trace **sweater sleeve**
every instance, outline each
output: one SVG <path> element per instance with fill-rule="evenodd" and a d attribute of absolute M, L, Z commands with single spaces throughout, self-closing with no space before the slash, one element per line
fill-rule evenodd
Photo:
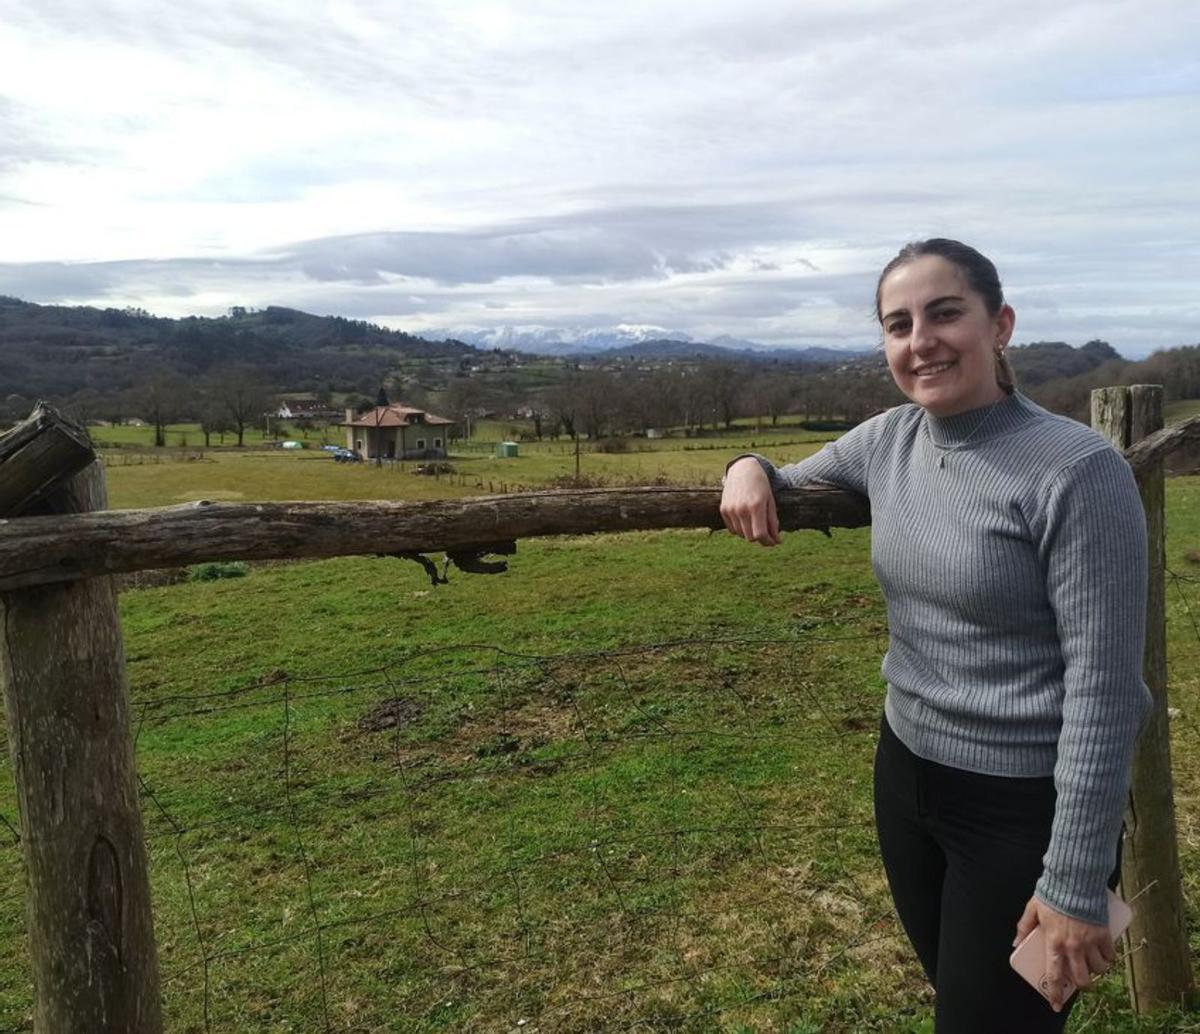
<path fill-rule="evenodd" d="M 857 425 L 839 438 L 824 445 L 820 451 L 800 461 L 782 466 L 776 466 L 763 456 L 755 453 L 747 453 L 735 458 L 731 463 L 749 455 L 758 461 L 767 475 L 773 491 L 799 487 L 805 484 L 817 482 L 868 495 L 868 469 L 871 456 L 884 430 L 886 419 L 896 410 L 889 410 Z"/>
<path fill-rule="evenodd" d="M 1087 455 L 1060 472 L 1047 489 L 1039 548 L 1050 604 L 1055 614 L 1064 665 L 1062 719 L 1054 777 L 1058 797 L 1050 840 L 1035 895 L 1059 912 L 1097 925 L 1107 923 L 1106 884 L 1116 861 L 1115 848 L 1125 806 L 1133 746 L 1152 700 L 1142 677 L 1147 575 L 1147 538 L 1143 508 L 1131 470 L 1116 450 L 1105 448 Z"/>

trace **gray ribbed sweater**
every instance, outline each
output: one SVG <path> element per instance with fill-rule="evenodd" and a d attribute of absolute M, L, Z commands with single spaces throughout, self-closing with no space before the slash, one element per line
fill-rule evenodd
<path fill-rule="evenodd" d="M 1094 923 L 1107 922 L 1106 886 L 1125 803 L 1132 746 L 1151 702 L 1142 678 L 1147 553 L 1144 514 L 1132 473 L 1122 457 L 1098 434 L 1015 393 L 994 406 L 946 418 L 934 417 L 913 404 L 900 406 L 868 420 L 805 461 L 778 468 L 758 456 L 775 489 L 818 481 L 868 495 L 872 514 L 872 564 L 887 602 L 890 640 L 882 669 L 888 684 L 885 711 L 895 734 L 918 756 L 957 768 L 1007 776 L 1054 776 L 1058 794 L 1054 823 L 1036 895 L 1059 912 Z"/>

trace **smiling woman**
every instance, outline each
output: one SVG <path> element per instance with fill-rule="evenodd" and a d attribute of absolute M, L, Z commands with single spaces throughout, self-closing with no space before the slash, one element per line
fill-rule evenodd
<path fill-rule="evenodd" d="M 905 395 L 936 416 L 950 416 L 995 402 L 1014 389 L 1014 378 L 1004 353 L 1014 330 L 1015 313 L 1005 301 L 994 265 L 975 250 L 950 240 L 935 239 L 909 245 L 883 270 L 876 292 L 876 313 L 883 330 L 886 356 L 892 376 Z"/>
<path fill-rule="evenodd" d="M 1104 439 L 1079 423 L 1049 413 L 1017 392 L 1003 354 L 1016 320 L 991 261 L 962 243 L 937 238 L 906 246 L 880 275 L 875 301 L 889 367 L 896 384 L 912 402 L 873 417 L 808 459 L 779 469 L 760 456 L 739 458 L 728 467 L 721 511 L 730 531 L 766 546 L 780 541 L 773 489 L 821 481 L 869 496 L 872 513 L 872 563 L 887 600 L 890 642 L 882 667 L 888 686 L 876 763 L 875 810 L 881 853 L 899 917 L 936 993 L 937 1031 L 1059 1032 L 1070 1009 L 1069 986 L 1084 988 L 1115 959 L 1108 928 L 1106 886 L 1115 885 L 1119 835 L 1133 742 L 1150 702 L 1141 674 L 1146 578 L 1146 529 L 1131 469 Z M 1045 941 L 1045 1000 L 1008 967 L 1008 950 L 1040 925 Z"/>

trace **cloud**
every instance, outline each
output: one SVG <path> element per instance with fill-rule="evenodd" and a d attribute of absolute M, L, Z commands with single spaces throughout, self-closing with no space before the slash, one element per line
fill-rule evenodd
<path fill-rule="evenodd" d="M 664 279 L 676 274 L 717 271 L 730 265 L 734 250 L 787 239 L 798 231 L 800 219 L 790 206 L 778 204 L 747 204 L 614 209 L 522 220 L 505 225 L 458 232 L 383 232 L 309 241 L 281 250 L 280 262 L 296 267 L 315 280 L 379 281 L 381 273 L 448 283 L 489 283 L 507 277 L 537 277 L 563 284 L 595 283 L 609 280 Z"/>
<path fill-rule="evenodd" d="M 163 313 L 218 312 L 233 304 L 285 304 L 421 327 L 527 324 L 568 327 L 641 322 L 774 342 L 869 343 L 876 333 L 866 317 L 876 272 L 905 240 L 933 234 L 963 237 L 995 257 L 1020 313 L 1019 330 L 1080 340 L 1100 334 L 1126 350 L 1194 337 L 1191 287 L 1200 275 L 1200 217 L 1193 200 L 1200 147 L 1193 127 L 1200 74 L 1190 44 L 1200 30 L 1200 8 L 1174 0 L 1055 4 L 1014 0 L 999 23 L 991 5 L 874 0 L 849 7 L 835 0 L 668 0 L 586 6 L 566 0 L 410 0 L 401 18 L 387 0 L 340 0 L 328 5 L 210 0 L 164 8 L 147 0 L 46 0 L 38 4 L 0 3 L 0 291 L 37 300 L 141 305 Z"/>

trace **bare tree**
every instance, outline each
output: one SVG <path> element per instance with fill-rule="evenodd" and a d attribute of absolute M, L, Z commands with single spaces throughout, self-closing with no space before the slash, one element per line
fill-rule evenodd
<path fill-rule="evenodd" d="M 589 370 L 572 379 L 572 388 L 577 397 L 577 411 L 582 423 L 582 429 L 590 439 L 596 440 L 609 432 L 616 412 L 617 379 L 609 372 L 601 370 Z"/>
<path fill-rule="evenodd" d="M 745 397 L 761 430 L 762 417 L 769 417 L 772 426 L 777 426 L 780 417 L 788 411 L 798 391 L 797 379 L 792 371 L 784 369 L 763 370 L 748 380 L 745 389 Z"/>
<path fill-rule="evenodd" d="M 472 377 L 463 375 L 452 378 L 446 393 L 444 403 L 449 412 L 448 416 L 456 421 L 457 426 L 464 427 L 466 439 L 471 438 L 472 426 L 483 403 L 485 395 L 482 385 Z"/>
<path fill-rule="evenodd" d="M 579 431 L 578 408 L 578 395 L 574 389 L 572 375 L 569 376 L 551 389 L 546 398 L 553 434 L 556 438 L 560 430 L 574 441 L 578 438 Z"/>
<path fill-rule="evenodd" d="M 226 432 L 232 430 L 232 426 L 229 415 L 220 400 L 209 397 L 205 397 L 201 400 L 198 418 L 201 431 L 204 437 L 205 448 L 210 448 L 210 439 L 212 434 L 219 434 L 222 438 Z"/>
<path fill-rule="evenodd" d="M 132 390 L 131 401 L 141 412 L 144 419 L 154 427 L 154 447 L 162 447 L 166 445 L 165 431 L 166 425 L 178 419 L 182 413 L 188 394 L 187 384 L 182 377 L 165 366 L 155 366 L 142 380 L 138 387 Z"/>
<path fill-rule="evenodd" d="M 651 427 L 668 425 L 673 422 L 670 415 L 670 403 L 675 394 L 677 377 L 673 377 L 670 369 L 661 368 L 651 371 L 630 370 L 623 373 L 616 381 L 615 401 L 624 424 L 645 434 Z"/>
<path fill-rule="evenodd" d="M 715 430 L 719 420 L 728 430 L 737 416 L 740 397 L 747 377 L 746 368 L 722 359 L 705 364 L 701 374 Z"/>
<path fill-rule="evenodd" d="M 681 422 L 689 429 L 702 427 L 705 415 L 709 408 L 708 388 L 704 374 L 704 365 L 697 365 L 681 368 L 677 397 L 680 407 Z"/>
<path fill-rule="evenodd" d="M 237 435 L 237 446 L 243 447 L 246 428 L 260 420 L 268 408 L 270 400 L 266 387 L 258 378 L 257 372 L 252 368 L 236 364 L 219 368 L 214 371 L 210 383 L 213 394 L 224 409 Z"/>

